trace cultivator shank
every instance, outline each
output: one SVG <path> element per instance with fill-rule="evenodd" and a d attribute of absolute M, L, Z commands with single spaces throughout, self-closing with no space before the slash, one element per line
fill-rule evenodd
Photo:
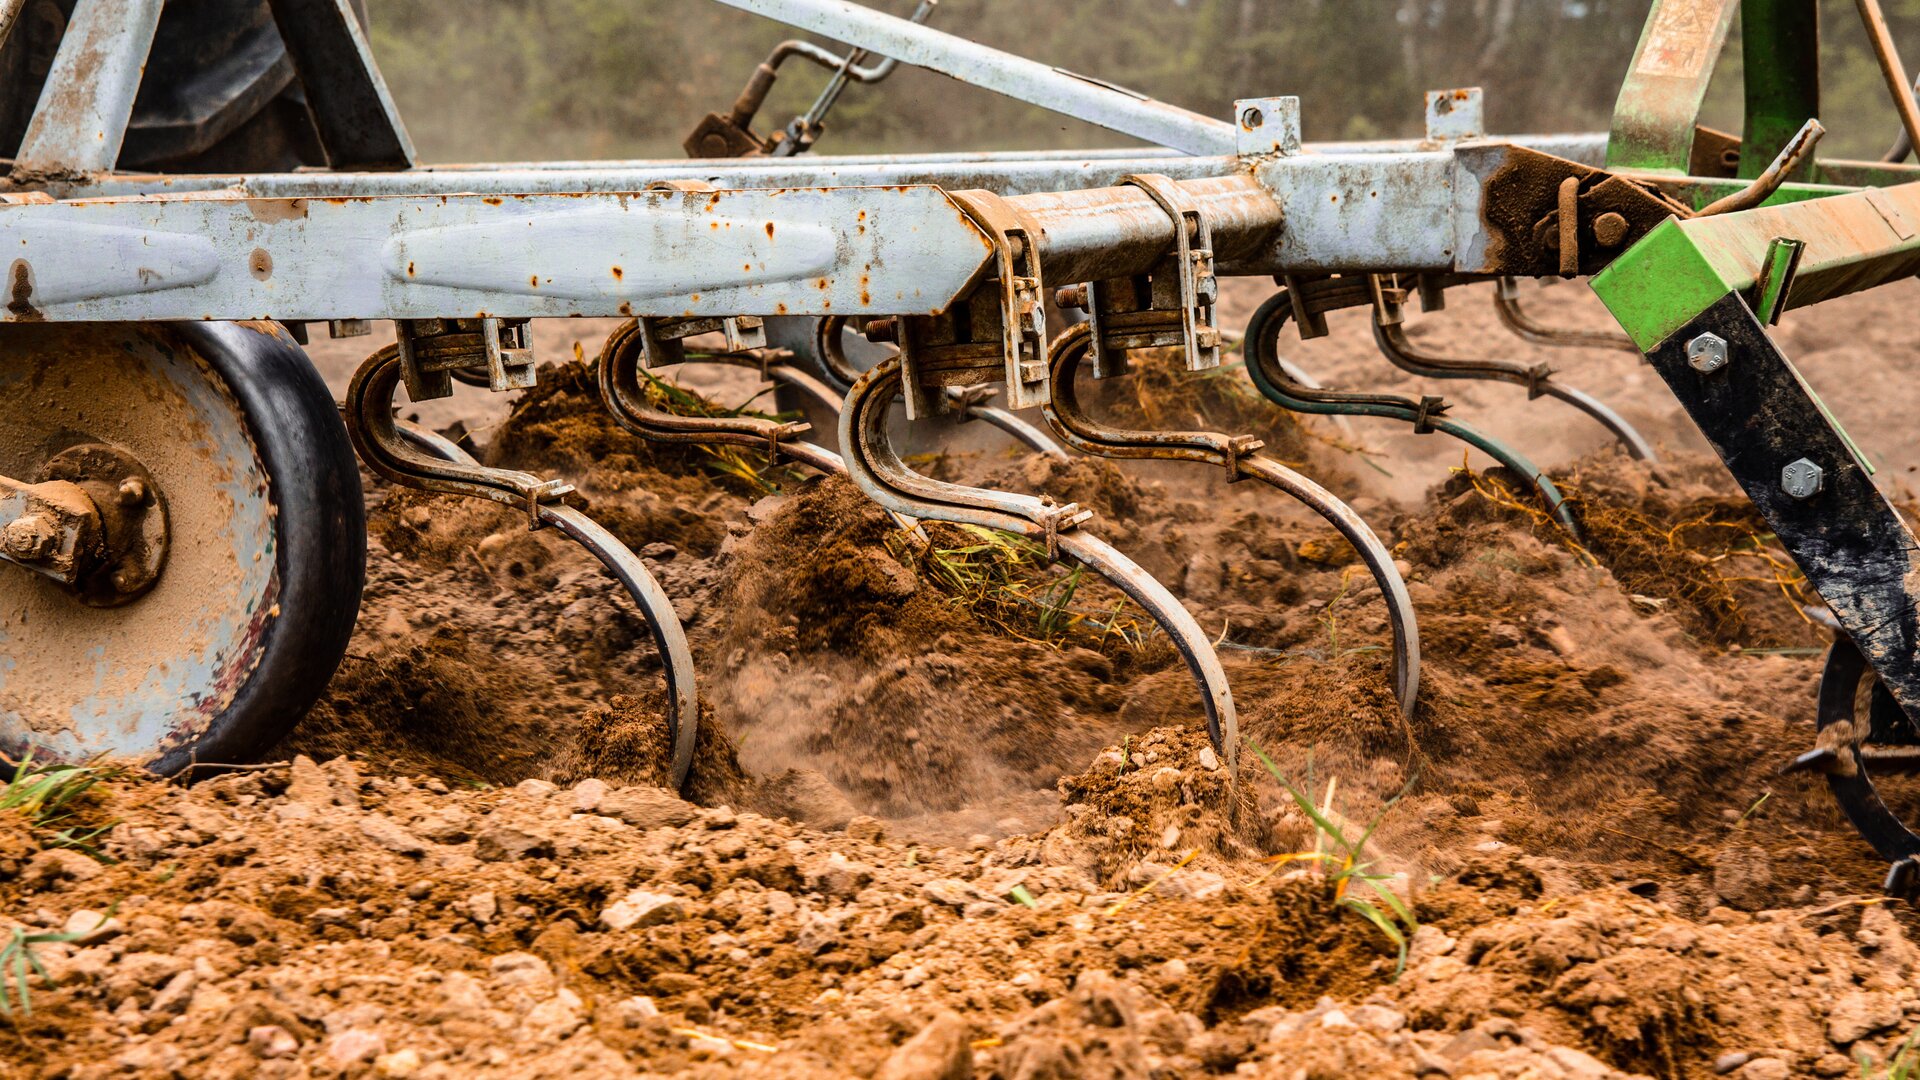
<path fill-rule="evenodd" d="M 619 425 L 648 441 L 748 446 L 849 478 L 902 523 L 949 521 L 1017 533 L 1105 575 L 1155 617 L 1190 665 L 1215 746 L 1231 761 L 1237 747 L 1234 704 L 1211 640 L 1171 591 L 1091 533 L 1090 513 L 1040 497 L 936 481 L 908 467 L 887 420 L 896 397 L 914 422 L 942 413 L 984 419 L 1040 453 L 1066 453 L 1014 411 L 1038 407 L 1067 449 L 1098 456 L 1196 461 L 1279 489 L 1334 525 L 1379 586 L 1392 628 L 1392 686 L 1407 717 L 1418 707 L 1420 649 L 1414 609 L 1390 549 L 1352 509 L 1242 433 L 1113 429 L 1081 407 L 1075 377 L 1125 378 L 1131 352 L 1170 348 L 1195 372 L 1222 364 L 1228 343 L 1216 310 L 1221 276 L 1269 276 L 1281 286 L 1245 328 L 1246 368 L 1261 393 L 1283 409 L 1357 422 L 1384 418 L 1463 441 L 1531 485 L 1544 515 L 1578 538 L 1580 519 L 1541 468 L 1459 419 L 1446 399 L 1324 387 L 1279 355 L 1282 326 L 1323 337 L 1331 311 L 1366 309 L 1385 361 L 1420 379 L 1503 381 L 1574 407 L 1637 458 L 1653 460 L 1655 447 L 1616 411 L 1542 367 L 1427 352 L 1405 333 L 1410 299 L 1439 312 L 1453 289 L 1491 285 L 1503 324 L 1540 345 L 1642 351 L 1715 447 L 1843 627 L 1824 690 L 1819 743 L 1800 765 L 1827 772 L 1848 811 L 1908 887 L 1920 846 L 1872 792 L 1873 772 L 1907 768 L 1920 741 L 1920 625 L 1914 533 L 1873 482 L 1871 469 L 1766 332 L 1783 312 L 1920 272 L 1920 169 L 1902 163 L 1822 160 L 1812 0 L 1745 0 L 1748 127 L 1739 137 L 1698 127 L 1699 106 L 1736 11 L 1736 0 L 1656 0 L 1608 135 L 1489 137 L 1477 88 L 1428 94 L 1424 140 L 1352 144 L 1305 144 L 1294 98 L 1245 98 L 1227 119 L 1204 116 L 933 29 L 931 0 L 906 20 L 840 0 L 722 0 L 843 43 L 847 52 L 788 41 L 757 69 L 731 110 L 706 117 L 686 141 L 699 160 L 418 167 L 348 0 L 270 0 L 331 169 L 159 175 L 115 170 L 157 0 L 81 0 L 0 204 L 0 241 L 11 254 L 0 333 L 84 323 L 327 322 L 339 334 L 391 319 L 398 336 L 355 375 L 344 414 L 360 459 L 391 483 L 500 501 L 584 543 L 623 584 L 649 621 L 666 666 L 673 777 L 685 778 L 695 741 L 694 662 L 666 597 L 631 552 L 585 517 L 568 483 L 479 465 L 448 444 L 393 419 L 395 389 L 418 401 L 448 395 L 455 381 L 514 391 L 538 379 L 525 321 L 590 315 L 623 319 L 596 361 L 600 396 Z M 1112 151 L 815 158 L 829 108 L 850 87 L 878 83 L 899 63 L 915 65 L 1153 144 Z M 1 461 L 0 520 L 13 570 L 73 585 L 81 556 L 117 534 L 37 461 Z M 656 373 L 691 361 L 744 365 L 839 418 L 837 455 L 805 423 L 741 416 L 681 416 L 658 406 Z M 1589 277 L 1629 336 L 1557 330 L 1525 312 L 1514 279 Z M 834 72 L 812 108 L 770 138 L 751 128 L 782 63 L 796 57 Z M 1908 136 L 1920 136 L 1920 114 L 1876 3 L 1858 0 Z M 1883 688 L 1865 725 L 1837 703 L 1871 669 Z M 892 350 L 864 371 L 846 355 L 847 331 Z M 0 686 L 0 727 L 25 732 L 39 724 Z M 82 81 L 73 57 L 86 48 L 111 69 Z"/>

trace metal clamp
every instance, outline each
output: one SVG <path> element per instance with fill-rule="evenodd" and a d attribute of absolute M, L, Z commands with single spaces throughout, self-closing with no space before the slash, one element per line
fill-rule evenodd
<path fill-rule="evenodd" d="M 993 260 L 999 283 L 999 313 L 1001 318 L 1008 407 L 1016 410 L 1040 405 L 1047 399 L 1049 372 L 1040 251 L 1027 224 L 1008 201 L 985 190 L 948 193 L 955 203 L 987 234 L 994 248 Z M 903 361 L 911 366 L 906 343 L 902 341 Z"/>
<path fill-rule="evenodd" d="M 534 357 L 527 334 L 527 321 L 490 318 L 397 320 L 396 337 L 401 374 L 411 401 L 418 402 L 451 396 L 453 380 L 461 373 L 486 368 L 486 385 L 495 392 L 534 387 L 537 380 Z"/>
<path fill-rule="evenodd" d="M 1214 311 L 1218 293 L 1210 225 L 1206 217 L 1186 190 L 1167 176 L 1157 174 L 1134 174 L 1123 177 L 1120 184 L 1137 187 L 1147 194 L 1174 223 L 1175 241 L 1170 268 L 1177 283 L 1179 308 L 1188 368 L 1196 371 L 1214 368 L 1220 364 L 1219 335 Z M 1155 308 L 1163 307 L 1162 274 L 1154 273 Z"/>

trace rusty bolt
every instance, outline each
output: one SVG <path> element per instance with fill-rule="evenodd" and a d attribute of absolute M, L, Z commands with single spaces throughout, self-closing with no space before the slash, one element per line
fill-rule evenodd
<path fill-rule="evenodd" d="M 1798 500 L 1806 500 L 1819 493 L 1824 485 L 1824 470 L 1808 458 L 1799 458 L 1783 468 L 1781 481 L 1782 489 L 1790 496 Z"/>
<path fill-rule="evenodd" d="M 1686 347 L 1689 365 L 1695 370 L 1703 374 L 1710 374 L 1725 367 L 1730 359 L 1728 343 L 1716 334 L 1704 333 L 1688 341 Z"/>
<path fill-rule="evenodd" d="M 1626 238 L 1630 229 L 1630 224 L 1624 216 L 1615 212 L 1606 212 L 1596 218 L 1593 225 L 1595 238 L 1599 245 L 1606 248 L 1618 247 Z"/>
<path fill-rule="evenodd" d="M 58 536 L 53 524 L 43 514 L 31 513 L 22 516 L 9 523 L 4 530 L 4 544 L 6 552 L 14 558 L 24 560 L 40 560 L 52 554 Z"/>
<path fill-rule="evenodd" d="M 1056 290 L 1054 299 L 1057 306 L 1063 309 L 1071 309 L 1086 310 L 1089 301 L 1087 284 L 1083 283 L 1061 286 Z"/>
<path fill-rule="evenodd" d="M 148 493 L 146 485 L 138 477 L 130 477 L 123 480 L 117 488 L 118 502 L 123 506 L 134 507 L 142 505 L 147 501 Z"/>
<path fill-rule="evenodd" d="M 870 319 L 865 325 L 863 332 L 868 341 L 878 343 L 889 343 L 898 341 L 898 323 L 894 317 Z"/>
<path fill-rule="evenodd" d="M 122 566 L 113 571 L 110 580 L 116 592 L 123 594 L 129 594 L 138 590 L 145 582 L 143 575 L 133 566 Z"/>

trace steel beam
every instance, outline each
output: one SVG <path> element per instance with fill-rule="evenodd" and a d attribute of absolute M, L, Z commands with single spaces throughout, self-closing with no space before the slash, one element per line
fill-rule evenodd
<path fill-rule="evenodd" d="M 1808 120 L 1822 116 L 1819 66 L 1820 30 L 1817 0 L 1743 0 L 1741 15 L 1745 109 L 1745 130 L 1742 144 L 1739 175 L 1747 180 L 1759 176 Z M 1811 160 L 1788 178 L 1801 181 L 1812 176 Z"/>
<path fill-rule="evenodd" d="M 1741 0 L 1655 0 L 1615 108 L 1607 161 L 1608 168 L 1656 171 L 1685 175 L 1689 170 L 1696 123 L 1716 64 Z"/>
<path fill-rule="evenodd" d="M 120 151 L 164 0 L 77 0 L 14 164 L 15 176 L 27 176 L 93 173 L 113 169 Z"/>
<path fill-rule="evenodd" d="M 1113 85 L 1004 52 L 844 0 L 720 0 L 729 5 L 838 40 L 876 54 L 932 70 L 972 85 L 1162 146 L 1197 155 L 1234 153 L 1236 142 L 1235 125 L 1157 101 Z"/>
<path fill-rule="evenodd" d="M 1850 637 L 1909 716 L 1920 716 L 1920 540 L 1878 487 L 1845 434 L 1738 293 L 1728 291 L 1649 351 L 1647 356 Z M 1727 359 L 1706 372 L 1692 364 L 1689 344 L 1711 334 Z"/>
<path fill-rule="evenodd" d="M 703 192 L 656 191 L 610 195 L 270 199 L 196 196 L 0 206 L 0 249 L 14 254 L 6 278 L 6 321 L 179 320 L 677 315 L 927 313 L 942 310 L 971 284 L 989 254 L 982 232 L 937 188 Z"/>
<path fill-rule="evenodd" d="M 1593 279 L 1593 287 L 1642 350 L 1654 348 L 1729 293 L 1746 293 L 1758 283 L 1775 239 L 1799 240 L 1806 245 L 1781 309 L 1799 308 L 1920 273 L 1920 182 L 1714 216 L 1666 222 Z"/>
<path fill-rule="evenodd" d="M 364 32 L 350 0 L 268 0 L 305 93 L 329 163 L 336 169 L 405 168 L 413 165 L 414 151 L 387 87 L 375 63 Z"/>

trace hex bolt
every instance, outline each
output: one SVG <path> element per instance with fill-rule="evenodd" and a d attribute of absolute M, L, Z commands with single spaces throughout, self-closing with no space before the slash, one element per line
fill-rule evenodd
<path fill-rule="evenodd" d="M 1689 365 L 1700 373 L 1709 374 L 1724 368 L 1730 360 L 1728 342 L 1714 333 L 1705 333 L 1687 342 L 1686 349 Z"/>
<path fill-rule="evenodd" d="M 52 553 L 57 539 L 56 530 L 43 514 L 31 513 L 22 516 L 9 523 L 4 530 L 4 545 L 6 552 L 14 558 L 28 561 L 43 559 Z"/>
<path fill-rule="evenodd" d="M 1819 493 L 1824 487 L 1824 471 L 1819 465 L 1807 458 L 1800 458 L 1786 465 L 1782 470 L 1781 485 L 1784 492 L 1796 500 L 1806 500 Z"/>

